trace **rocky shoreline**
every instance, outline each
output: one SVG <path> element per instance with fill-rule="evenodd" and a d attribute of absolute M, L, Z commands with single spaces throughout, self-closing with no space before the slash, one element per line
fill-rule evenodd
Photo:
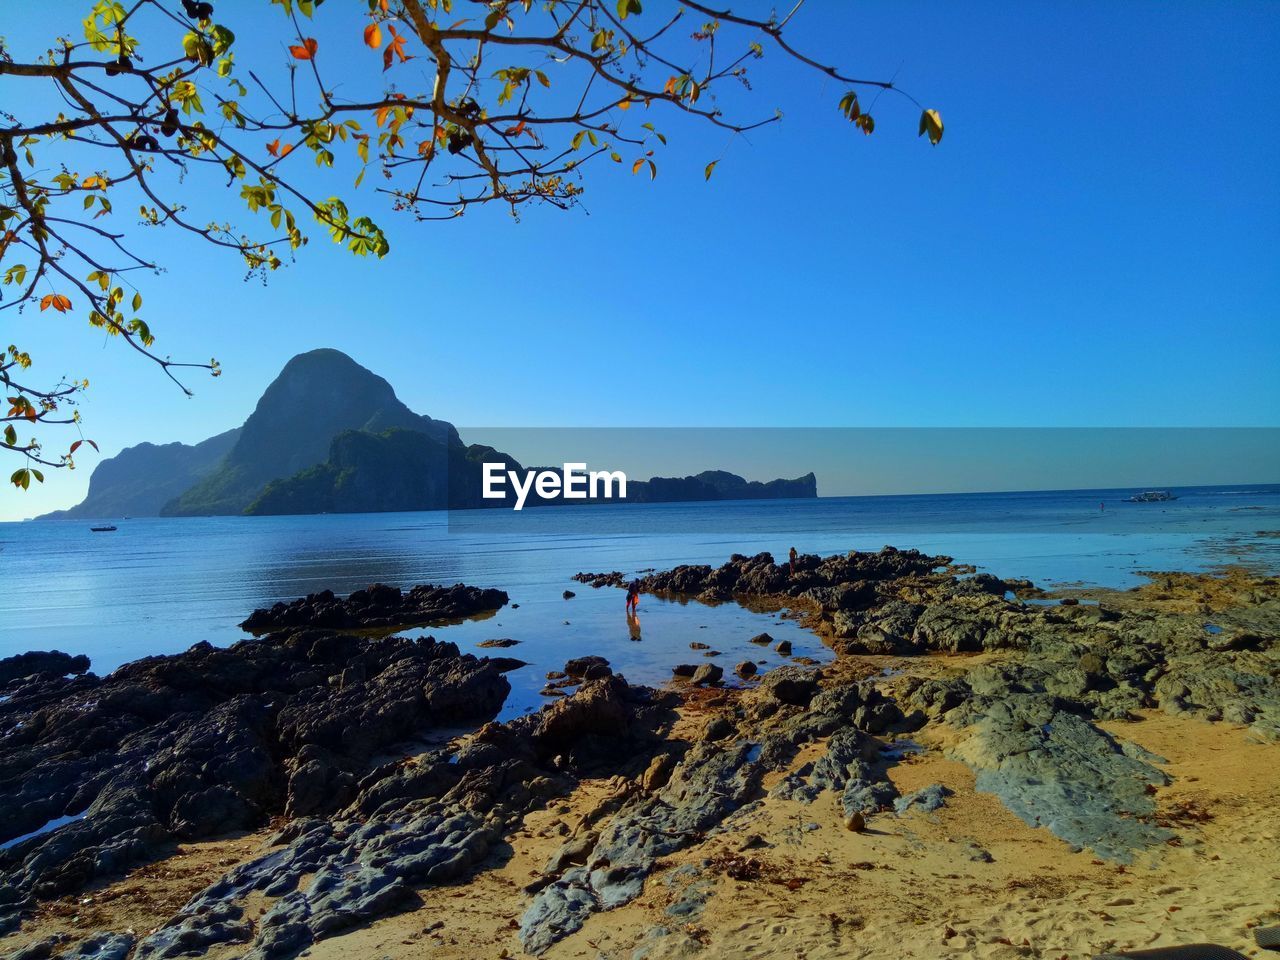
<path fill-rule="evenodd" d="M 666 911 L 607 956 L 725 956 L 696 921 L 714 895 L 726 905 L 781 868 L 765 853 L 783 842 L 799 844 L 829 816 L 850 842 L 873 844 L 889 823 L 958 815 L 986 795 L 1067 859 L 1084 856 L 1100 870 L 1149 870 L 1199 844 L 1203 808 L 1169 801 L 1180 790 L 1166 757 L 1139 744 L 1136 732 L 1156 715 L 1196 730 L 1219 724 L 1274 761 L 1280 727 L 1280 580 L 1234 570 L 1212 575 L 1158 574 L 1138 590 L 1049 597 L 1027 581 L 998 579 L 938 556 L 888 549 L 776 564 L 770 555 L 736 556 L 720 567 L 686 566 L 639 577 L 643 593 L 788 612 L 824 637 L 838 656 L 829 666 L 740 664 L 730 685 L 719 667 L 678 672 L 665 691 L 631 685 L 596 656 L 567 663 L 555 682 L 564 695 L 533 714 L 494 724 L 519 660 L 463 655 L 453 643 L 376 635 L 401 626 L 482 614 L 507 603 L 505 592 L 467 587 L 370 588 L 343 599 L 323 593 L 252 614 L 245 628 L 273 633 L 222 650 L 201 643 L 180 655 L 146 658 L 99 679 L 83 659 L 55 653 L 0 660 L 0 932 L 0 946 L 23 958 L 225 956 L 286 959 L 420 912 L 438 891 L 477 889 L 526 857 L 532 826 L 563 810 L 535 836 L 555 846 L 505 897 L 507 952 L 560 955 L 606 914 L 626 915 L 668 890 Z M 152 929 L 53 930 L 45 920 L 50 902 L 106 887 L 189 844 L 246 830 L 263 832 L 259 851 L 214 874 L 176 913 L 157 917 Z M 632 578 L 616 571 L 573 578 L 600 589 L 617 588 Z M 960 859 L 980 868 L 994 859 L 981 842 L 965 840 Z M 1047 956 L 994 937 L 989 956 Z M 923 754 L 948 776 L 912 783 Z M 799 819 L 799 827 L 778 827 L 779 810 Z"/>

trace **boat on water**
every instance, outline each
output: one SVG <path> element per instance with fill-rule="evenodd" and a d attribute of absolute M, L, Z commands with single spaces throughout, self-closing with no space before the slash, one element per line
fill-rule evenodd
<path fill-rule="evenodd" d="M 1177 500 L 1177 497 L 1168 491 L 1162 490 L 1152 490 L 1143 492 L 1127 498 L 1125 502 L 1138 503 L 1167 502 Z"/>
<path fill-rule="evenodd" d="M 103 526 L 95 526 L 90 528 L 91 532 L 115 532 L 118 528 L 113 525 L 105 525 Z"/>

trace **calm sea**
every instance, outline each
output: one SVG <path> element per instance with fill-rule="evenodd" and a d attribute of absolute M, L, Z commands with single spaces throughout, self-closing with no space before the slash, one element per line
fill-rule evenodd
<path fill-rule="evenodd" d="M 819 640 L 791 623 L 729 605 L 710 607 L 642 598 L 639 641 L 627 630 L 621 590 L 592 590 L 568 579 L 577 571 L 664 569 L 680 563 L 722 563 L 730 554 L 769 551 L 782 560 L 791 546 L 809 554 L 878 549 L 885 544 L 946 554 L 999 575 L 1030 578 L 1043 585 L 1079 583 L 1124 587 L 1137 583 L 1140 569 L 1195 570 L 1239 560 L 1280 569 L 1280 486 L 1179 488 L 1177 501 L 1161 504 L 1124 504 L 1131 490 L 847 498 L 789 501 L 551 507 L 514 513 L 484 510 L 484 531 L 465 533 L 443 513 L 115 520 L 116 533 L 91 533 L 87 521 L 0 523 L 0 657 L 37 648 L 89 654 L 99 674 L 143 655 L 177 652 L 201 640 L 226 645 L 244 636 L 236 625 L 254 608 L 328 588 L 342 594 L 369 584 L 465 583 L 503 588 L 518 605 L 489 618 L 430 630 L 468 650 L 485 639 L 511 637 L 522 642 L 506 652 L 532 664 L 509 675 L 514 687 L 506 715 L 536 707 L 545 672 L 584 652 L 604 655 L 634 682 L 659 682 L 669 678 L 672 664 L 702 659 L 690 643 L 709 643 L 727 672 L 741 659 L 782 658 L 747 642 L 762 630 L 793 642 L 795 656 L 829 657 Z"/>

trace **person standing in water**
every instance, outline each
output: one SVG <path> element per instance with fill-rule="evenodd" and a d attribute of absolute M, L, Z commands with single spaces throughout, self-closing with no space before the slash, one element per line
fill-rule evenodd
<path fill-rule="evenodd" d="M 627 586 L 626 609 L 629 614 L 634 613 L 638 611 L 638 602 L 640 590 L 640 584 L 639 580 L 634 580 Z"/>

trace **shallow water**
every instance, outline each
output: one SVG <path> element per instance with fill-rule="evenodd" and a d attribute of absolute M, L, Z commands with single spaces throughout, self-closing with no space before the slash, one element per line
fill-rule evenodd
<path fill-rule="evenodd" d="M 85 816 L 85 811 L 78 814 L 57 817 L 50 820 L 35 830 L 23 835 L 19 836 L 0 844 L 0 851 L 15 846 L 29 839 L 49 833 L 61 827 L 81 819 Z"/>
<path fill-rule="evenodd" d="M 630 637 L 620 589 L 596 590 L 569 580 L 578 571 L 665 569 L 680 563 L 722 563 L 732 554 L 768 550 L 782 560 L 791 545 L 808 554 L 880 549 L 885 543 L 946 554 L 1002 576 L 1127 587 L 1146 569 L 1201 569 L 1243 552 L 1245 558 L 1274 565 L 1280 541 L 1257 532 L 1280 529 L 1280 487 L 1180 489 L 1176 503 L 1118 506 L 1119 492 L 1080 492 L 547 508 L 514 513 L 485 510 L 485 532 L 463 533 L 442 513 L 116 520 L 118 532 L 93 534 L 86 520 L 0 524 L 0 570 L 7 588 L 0 600 L 0 658 L 36 648 L 89 654 L 99 674 L 143 655 L 178 652 L 201 640 L 225 645 L 245 636 L 236 625 L 255 608 L 327 588 L 342 594 L 378 581 L 398 585 L 463 582 L 506 589 L 514 603 L 490 618 L 423 631 L 457 642 L 465 652 L 485 639 L 512 637 L 522 643 L 496 653 L 532 663 L 508 675 L 514 687 L 505 715 L 538 706 L 546 670 L 559 668 L 569 656 L 598 653 L 634 682 L 664 682 L 674 663 L 704 660 L 689 644 L 703 641 L 718 650 L 727 675 L 738 660 L 766 658 L 766 669 L 783 658 L 748 641 L 762 630 L 793 643 L 793 655 L 825 659 L 830 653 L 815 637 L 790 622 L 728 604 L 713 607 L 641 598 L 639 642 Z M 634 534 L 600 533 L 618 527 L 621 510 Z"/>

